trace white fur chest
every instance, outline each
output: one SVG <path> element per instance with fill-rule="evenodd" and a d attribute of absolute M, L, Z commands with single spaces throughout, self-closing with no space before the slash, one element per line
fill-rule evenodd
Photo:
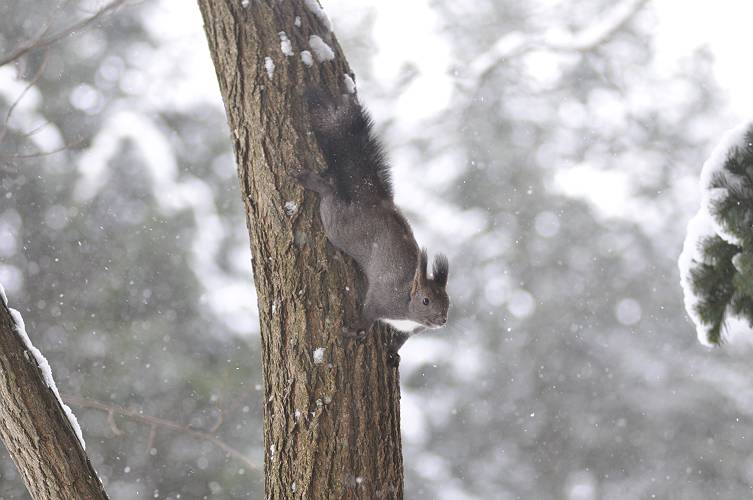
<path fill-rule="evenodd" d="M 389 325 L 393 328 L 399 331 L 407 333 L 412 333 L 420 328 L 425 328 L 425 326 L 419 323 L 415 322 L 411 320 L 398 320 L 382 318 L 379 320 Z"/>

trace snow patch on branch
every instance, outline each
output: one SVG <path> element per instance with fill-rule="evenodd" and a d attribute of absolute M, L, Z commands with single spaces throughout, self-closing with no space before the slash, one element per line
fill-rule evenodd
<path fill-rule="evenodd" d="M 292 201 L 287 201 L 284 205 L 285 212 L 286 212 L 288 216 L 291 216 L 295 214 L 298 210 L 298 205 L 296 202 Z"/>
<path fill-rule="evenodd" d="M 8 308 L 15 327 L 15 330 L 23 342 L 26 348 L 33 356 L 46 384 L 52 391 L 61 406 L 75 433 L 83 449 L 87 449 L 83 436 L 81 428 L 76 417 L 68 405 L 64 403 L 60 395 L 52 374 L 51 366 L 40 350 L 33 345 L 26 331 L 24 321 L 20 313 L 16 309 Z M 2 284 L 0 284 L 0 294 L 4 303 L 7 307 L 7 299 Z"/>
<path fill-rule="evenodd" d="M 343 79 L 346 89 L 349 94 L 354 94 L 356 91 L 356 86 L 354 81 L 349 74 L 343 74 Z"/>
<path fill-rule="evenodd" d="M 274 74 L 275 66 L 274 61 L 270 58 L 272 57 L 267 56 L 265 59 L 264 65 L 268 76 L 270 80 L 273 78 Z"/>
<path fill-rule="evenodd" d="M 313 358 L 314 364 L 320 365 L 319 364 L 324 364 L 324 357 L 326 349 L 327 348 L 319 347 L 314 350 L 313 354 Z"/>
<path fill-rule="evenodd" d="M 333 60 L 335 56 L 334 52 L 328 44 L 322 40 L 322 38 L 316 35 L 312 35 L 309 40 L 309 44 L 316 58 L 319 62 L 323 62 Z"/>
<path fill-rule="evenodd" d="M 301 59 L 304 64 L 309 67 L 313 66 L 313 60 L 312 53 L 307 50 L 305 50 L 300 53 Z"/>
<path fill-rule="evenodd" d="M 305 4 L 308 9 L 316 16 L 327 30 L 331 32 L 332 26 L 331 22 L 323 8 L 319 4 L 316 0 L 305 0 Z"/>
<path fill-rule="evenodd" d="M 278 33 L 280 40 L 280 45 L 282 53 L 286 56 L 293 56 L 294 54 L 292 48 L 292 44 L 285 31 L 281 31 Z"/>

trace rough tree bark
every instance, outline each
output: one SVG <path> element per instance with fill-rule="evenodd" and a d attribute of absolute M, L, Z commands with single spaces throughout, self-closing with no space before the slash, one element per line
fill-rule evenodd
<path fill-rule="evenodd" d="M 72 427 L 56 397 L 46 383 L 34 357 L 16 331 L 16 325 L 6 304 L 0 297 L 0 436 L 22 477 L 31 496 L 36 500 L 70 500 L 74 499 L 101 500 L 108 498 Z"/>
<path fill-rule="evenodd" d="M 354 263 L 327 243 L 319 223 L 316 195 L 305 192 L 292 181 L 289 174 L 303 165 L 322 170 L 324 166 L 313 135 L 309 133 L 308 119 L 301 91 L 309 84 L 325 85 L 332 93 L 347 93 L 351 72 L 339 46 L 315 0 L 198 0 L 228 117 L 252 246 L 254 274 L 260 314 L 265 391 L 264 418 L 266 498 L 348 499 L 402 498 L 403 490 L 399 403 L 400 398 L 398 369 L 388 367 L 386 343 L 390 332 L 382 327 L 374 329 L 364 343 L 345 340 L 340 335 L 342 325 L 355 317 L 361 284 Z M 314 39 L 318 35 L 333 51 L 332 55 Z"/>

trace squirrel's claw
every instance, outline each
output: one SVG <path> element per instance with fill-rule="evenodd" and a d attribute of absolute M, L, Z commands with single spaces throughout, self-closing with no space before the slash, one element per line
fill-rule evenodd
<path fill-rule="evenodd" d="M 390 367 L 397 368 L 399 365 L 401 357 L 400 356 L 397 351 L 390 349 L 387 353 L 387 362 Z"/>
<path fill-rule="evenodd" d="M 361 342 L 365 340 L 368 332 L 364 329 L 352 328 L 342 327 L 342 336 L 347 339 L 353 339 L 357 341 Z"/>

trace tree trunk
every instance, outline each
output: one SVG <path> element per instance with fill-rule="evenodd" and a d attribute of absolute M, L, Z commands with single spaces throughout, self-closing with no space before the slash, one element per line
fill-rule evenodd
<path fill-rule="evenodd" d="M 67 500 L 80 499 L 95 500 L 108 498 L 101 484 L 56 396 L 48 386 L 34 357 L 16 330 L 16 324 L 4 300 L 0 296 L 0 437 L 8 450 L 21 475 L 32 498 L 36 500 Z"/>
<path fill-rule="evenodd" d="M 308 85 L 322 85 L 334 93 L 346 93 L 351 87 L 350 70 L 323 13 L 314 0 L 198 0 L 229 121 L 251 242 L 260 317 L 265 391 L 264 417 L 266 498 L 346 499 L 402 498 L 403 488 L 399 406 L 399 378 L 397 369 L 388 366 L 386 342 L 390 333 L 382 327 L 374 328 L 363 344 L 341 338 L 341 327 L 356 318 L 361 283 L 353 261 L 337 251 L 325 240 L 319 219 L 317 195 L 303 191 L 289 176 L 302 165 L 323 170 L 321 156 L 310 128 L 301 92 Z M 312 44 L 310 36 L 317 35 L 332 49 L 331 55 L 315 38 Z"/>

